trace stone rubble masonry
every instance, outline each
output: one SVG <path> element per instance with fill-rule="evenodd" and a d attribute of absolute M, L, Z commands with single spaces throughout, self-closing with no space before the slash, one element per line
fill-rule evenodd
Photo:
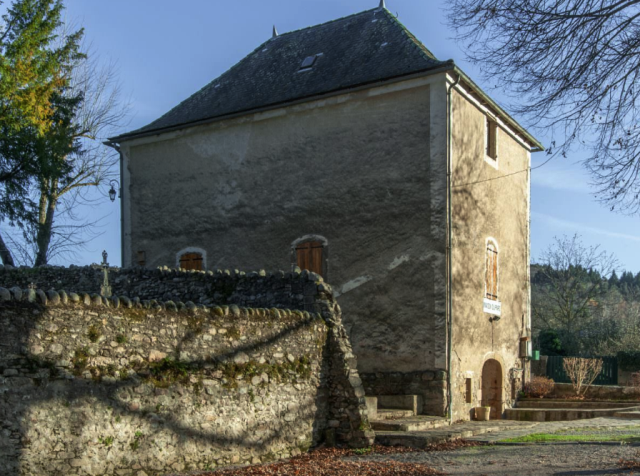
<path fill-rule="evenodd" d="M 224 289 L 224 305 L 146 299 L 120 294 L 110 299 L 85 292 L 54 291 L 41 276 L 57 272 L 54 267 L 34 270 L 7 270 L 0 275 L 25 276 L 16 287 L 3 280 L 4 288 L 0 288 L 0 445 L 0 475 L 141 475 L 154 476 L 169 472 L 212 469 L 229 465 L 259 463 L 293 456 L 325 440 L 357 447 L 371 446 L 373 439 L 364 404 L 364 391 L 356 369 L 356 361 L 342 324 L 340 307 L 334 302 L 329 285 L 309 273 L 208 274 L 142 270 L 125 273 L 120 288 L 140 290 L 147 299 L 165 291 L 172 279 L 180 279 L 178 296 L 202 292 L 206 300 Z M 89 268 L 77 268 L 77 282 L 88 283 L 92 276 Z M 70 289 L 76 289 L 68 270 L 55 276 Z M 26 288 L 35 278 L 37 289 Z M 240 307 L 250 301 L 255 307 Z"/>
<path fill-rule="evenodd" d="M 322 282 L 322 277 L 306 270 L 290 272 L 278 271 L 269 274 L 263 270 L 247 273 L 237 270 L 189 271 L 164 267 L 155 269 L 137 268 L 109 268 L 109 281 L 114 294 L 144 300 L 195 302 L 204 305 L 235 305 L 254 308 L 273 307 L 314 311 L 315 296 L 321 292 L 332 293 L 331 286 Z M 0 265 L 0 286 L 7 288 L 14 286 L 25 288 L 31 286 L 46 292 L 51 289 L 82 290 L 91 294 L 99 294 L 103 278 L 102 267 L 95 265 L 82 267 L 72 266 L 68 268 L 55 266 L 11 268 Z M 322 283 L 324 289 L 319 291 L 316 283 Z"/>

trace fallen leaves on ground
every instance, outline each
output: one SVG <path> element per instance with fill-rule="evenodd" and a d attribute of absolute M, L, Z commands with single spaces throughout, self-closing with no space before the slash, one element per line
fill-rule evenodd
<path fill-rule="evenodd" d="M 629 470 L 640 470 L 640 459 L 631 459 L 627 460 L 623 459 L 620 459 L 618 463 L 619 466 L 624 469 Z M 636 458 L 640 458 L 640 451 L 636 453 Z"/>
<path fill-rule="evenodd" d="M 371 453 L 378 454 L 397 454 L 415 452 L 451 451 L 463 448 L 482 446 L 486 446 L 486 443 L 459 439 L 453 441 L 428 445 L 423 449 L 404 447 L 393 447 L 374 445 Z"/>
<path fill-rule="evenodd" d="M 359 450 L 328 448 L 319 449 L 285 461 L 217 471 L 213 473 L 204 473 L 202 476 L 297 476 L 413 476 L 431 476 L 445 474 L 423 463 L 409 463 L 394 461 L 357 461 L 358 456 L 364 458 L 371 455 L 387 455 L 431 451 L 446 451 L 482 445 L 482 443 L 459 440 L 446 443 L 430 445 L 423 449 L 396 447 L 375 446 L 365 450 Z"/>

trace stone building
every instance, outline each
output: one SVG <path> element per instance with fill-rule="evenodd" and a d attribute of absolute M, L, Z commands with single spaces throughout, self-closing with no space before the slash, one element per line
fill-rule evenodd
<path fill-rule="evenodd" d="M 510 404 L 522 379 L 525 361 L 519 358 L 520 341 L 530 334 L 529 260 L 530 155 L 543 147 L 452 62 L 439 60 L 404 27 L 381 3 L 381 7 L 297 31 L 275 35 L 221 76 L 147 126 L 110 140 L 121 152 L 123 239 L 123 266 L 179 266 L 191 269 L 291 269 L 297 266 L 315 272 L 334 287 L 357 359 L 359 372 L 369 395 L 422 394 L 424 413 L 466 419 L 479 404 L 490 405 L 495 418 Z"/>

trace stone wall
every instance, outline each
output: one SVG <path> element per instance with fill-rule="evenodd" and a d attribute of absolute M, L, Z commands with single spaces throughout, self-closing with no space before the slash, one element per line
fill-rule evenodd
<path fill-rule="evenodd" d="M 91 293 L 99 293 L 102 279 L 101 269 L 98 265 L 86 266 L 73 266 L 68 267 L 54 266 L 47 266 L 31 268 L 22 266 L 18 268 L 0 265 L 0 286 L 7 288 L 15 286 L 25 289 L 30 286 L 45 290 L 54 289 L 76 291 L 85 291 Z M 118 268 L 112 268 L 111 272 L 118 271 Z"/>
<path fill-rule="evenodd" d="M 640 390 L 633 387 L 606 385 L 591 385 L 584 394 L 587 399 L 604 400 L 640 400 Z M 575 396 L 575 391 L 571 384 L 561 383 L 555 383 L 553 393 L 548 398 L 565 398 Z"/>
<path fill-rule="evenodd" d="M 331 287 L 322 281 L 321 276 L 305 271 L 288 272 L 278 271 L 269 274 L 263 270 L 247 273 L 238 270 L 188 271 L 164 267 L 156 269 L 134 268 L 109 268 L 109 282 L 114 294 L 147 300 L 183 302 L 191 301 L 196 304 L 213 305 L 234 304 L 249 307 L 274 307 L 304 310 L 314 310 L 316 295 L 320 292 L 331 293 Z M 99 265 L 82 267 L 60 267 L 50 266 L 35 268 L 12 268 L 0 267 L 0 286 L 8 287 L 15 286 L 26 288 L 30 286 L 47 291 L 52 288 L 85 292 L 91 294 L 100 293 L 104 273 Z"/>
<path fill-rule="evenodd" d="M 0 454 L 0 475 L 158 475 L 173 471 L 208 469 L 226 465 L 263 462 L 297 454 L 325 439 L 355 446 L 371 445 L 372 437 L 365 410 L 363 390 L 338 307 L 324 285 L 299 275 L 280 278 L 280 284 L 293 290 L 300 286 L 311 297 L 310 284 L 317 290 L 305 305 L 316 310 L 284 309 L 275 300 L 273 309 L 230 306 L 211 306 L 142 300 L 123 296 L 108 300 L 93 294 L 0 287 Z M 253 291 L 270 280 L 272 288 L 276 279 L 256 276 Z M 228 281 L 238 288 L 243 278 L 237 276 Z"/>

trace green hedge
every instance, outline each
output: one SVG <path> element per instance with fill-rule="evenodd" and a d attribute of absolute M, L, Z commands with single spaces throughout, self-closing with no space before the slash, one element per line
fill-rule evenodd
<path fill-rule="evenodd" d="M 621 351 L 617 353 L 618 366 L 621 370 L 628 371 L 640 371 L 640 351 L 632 352 L 625 351 Z"/>

